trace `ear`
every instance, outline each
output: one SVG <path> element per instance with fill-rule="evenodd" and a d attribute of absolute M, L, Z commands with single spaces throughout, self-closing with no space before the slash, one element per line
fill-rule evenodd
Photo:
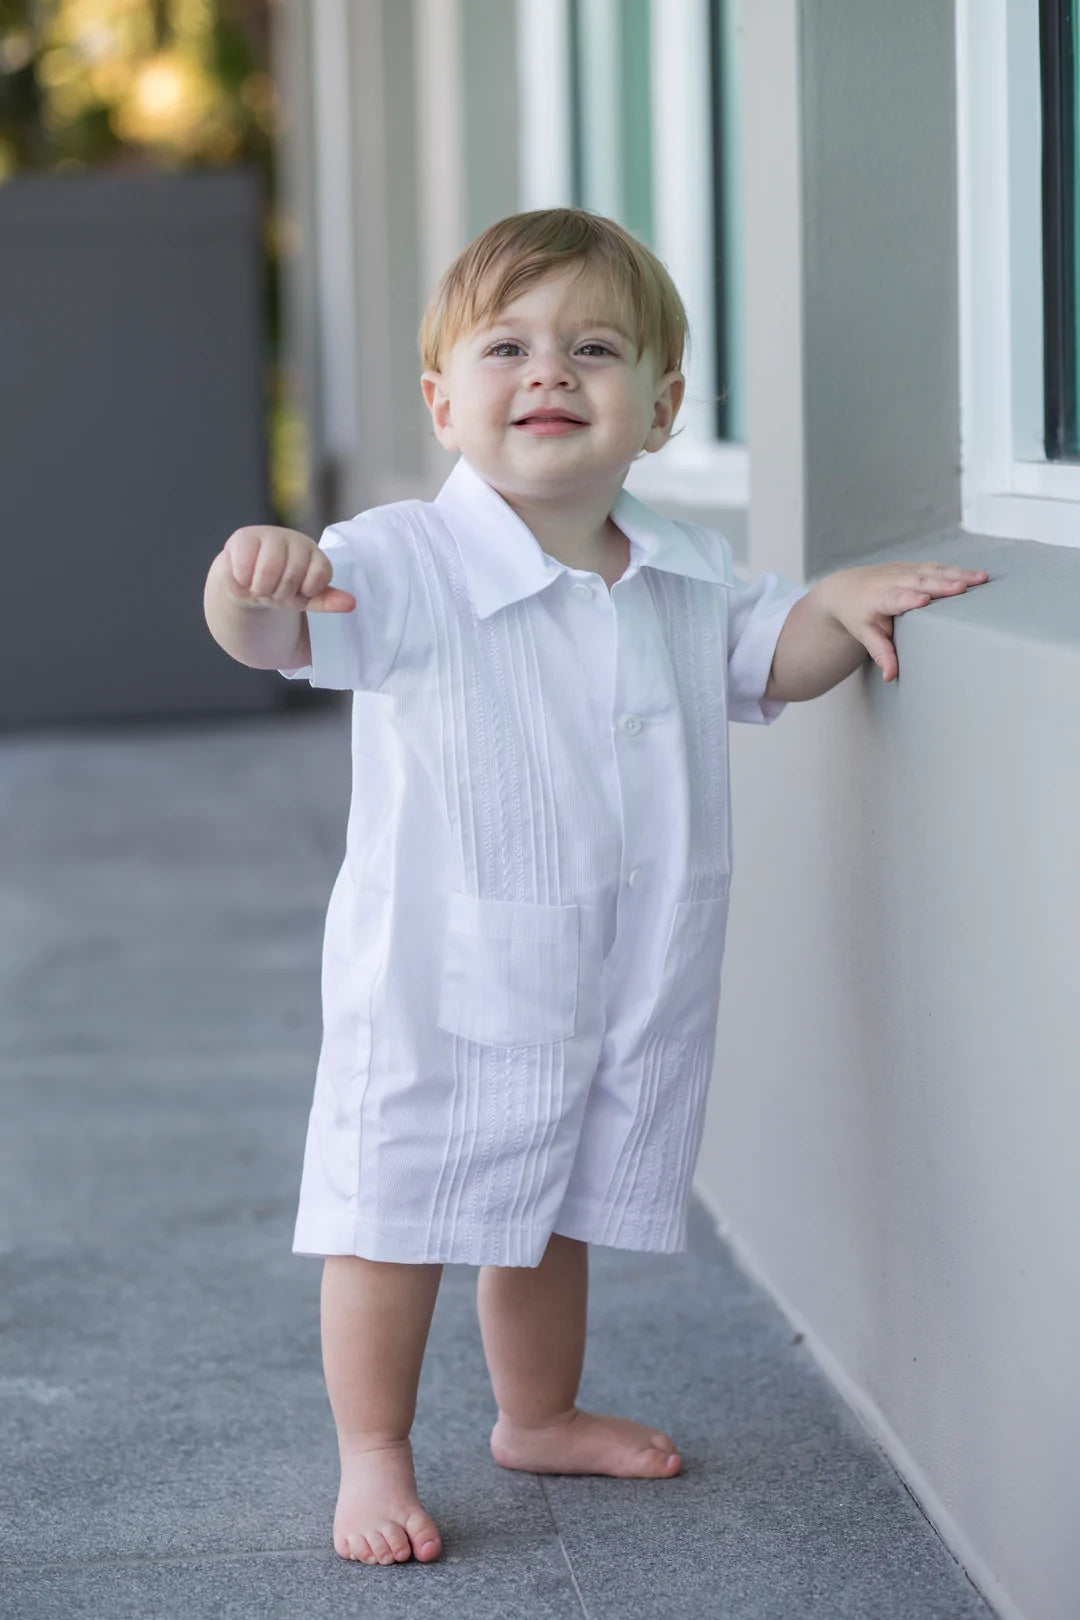
<path fill-rule="evenodd" d="M 643 446 L 644 451 L 654 452 L 662 448 L 670 436 L 676 416 L 682 402 L 685 389 L 685 377 L 679 370 L 673 370 L 660 379 L 654 401 L 653 420 Z"/>
<path fill-rule="evenodd" d="M 452 421 L 449 396 L 447 392 L 443 375 L 437 371 L 427 370 L 422 373 L 421 386 L 425 401 L 431 414 L 435 435 L 441 445 L 448 450 L 456 452 L 459 448 Z"/>

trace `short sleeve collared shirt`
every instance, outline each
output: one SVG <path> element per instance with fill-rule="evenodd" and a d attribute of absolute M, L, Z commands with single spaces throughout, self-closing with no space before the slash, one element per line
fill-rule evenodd
<path fill-rule="evenodd" d="M 511 507 L 462 458 L 434 502 L 404 501 L 328 528 L 321 543 L 334 565 L 334 583 L 357 597 L 352 614 L 308 614 L 312 665 L 286 674 L 352 692 L 353 789 L 345 859 L 328 907 L 323 970 L 324 1035 L 309 1130 L 295 1246 L 299 1253 L 358 1253 L 374 1259 L 536 1265 L 551 1232 L 638 1249 L 681 1249 L 715 1031 L 732 857 L 727 720 L 771 723 L 785 705 L 762 697 L 781 625 L 803 589 L 769 573 L 747 584 L 736 578 L 729 544 L 717 533 L 660 516 L 623 490 L 611 516 L 630 541 L 630 566 L 614 585 L 550 558 Z"/>

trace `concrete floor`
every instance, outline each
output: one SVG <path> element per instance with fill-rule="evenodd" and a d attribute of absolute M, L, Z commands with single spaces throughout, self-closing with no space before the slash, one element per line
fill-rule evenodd
<path fill-rule="evenodd" d="M 877 1448 L 820 1373 L 777 1309 L 738 1269 L 700 1208 L 687 1254 L 661 1258 L 594 1249 L 589 1348 L 581 1404 L 642 1417 L 677 1436 L 686 1466 L 673 1482 L 527 1476 L 498 1469 L 486 1447 L 493 1411 L 473 1305 L 473 1270 L 446 1267 L 422 1382 L 415 1438 L 421 1494 L 443 1532 L 445 1553 L 437 1564 L 369 1568 L 341 1562 L 330 1546 L 337 1452 L 321 1378 L 317 1317 L 319 1262 L 290 1255 L 294 1202 L 319 1029 L 318 956 L 325 903 L 343 843 L 348 768 L 343 714 L 335 707 L 254 720 L 13 736 L 0 740 L 0 1105 L 0 1614 L 22 1620 L 88 1615 L 107 1620 L 330 1619 L 557 1620 L 684 1616 L 705 1620 L 985 1620 L 990 1613 Z"/>

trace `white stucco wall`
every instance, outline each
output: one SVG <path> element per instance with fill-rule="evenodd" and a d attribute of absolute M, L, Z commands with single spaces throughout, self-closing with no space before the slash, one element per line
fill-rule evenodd
<path fill-rule="evenodd" d="M 732 727 L 735 869 L 715 1079 L 697 1183 L 748 1269 L 778 1297 L 830 1376 L 865 1419 L 980 1590 L 1009 1620 L 1074 1620 L 1080 1612 L 1074 1481 L 1080 1454 L 1074 1347 L 1080 1325 L 1080 1193 L 1076 1170 L 1080 1107 L 1080 551 L 959 534 L 960 474 L 955 75 L 952 8 L 922 0 L 900 7 L 862 0 L 756 0 L 744 9 L 747 288 L 751 471 L 750 572 L 771 566 L 807 581 L 837 567 L 904 555 L 989 568 L 991 584 L 902 617 L 897 626 L 900 682 L 886 685 L 871 665 L 815 703 L 791 706 L 773 728 Z"/>
<path fill-rule="evenodd" d="M 1080 1330 L 1080 1187 L 1076 1172 L 1080 1100 L 1080 554 L 967 537 L 933 547 L 933 555 L 991 569 L 985 592 L 906 616 L 897 639 L 902 677 L 888 686 L 870 666 L 820 700 L 790 707 L 772 728 L 732 728 L 736 865 L 714 1086 L 698 1183 L 750 1270 L 770 1287 L 897 1463 L 924 1509 L 990 1601 L 1025 1620 L 1074 1620 L 1080 1608 L 1074 1479 L 1080 1446 L 1075 1347 Z M 1012 592 L 1045 595 L 1045 615 L 1007 614 Z M 986 624 L 992 604 L 1007 622 Z"/>

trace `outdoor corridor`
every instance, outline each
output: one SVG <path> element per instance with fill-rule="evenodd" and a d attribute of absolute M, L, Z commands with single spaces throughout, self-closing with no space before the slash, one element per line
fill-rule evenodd
<path fill-rule="evenodd" d="M 474 1271 L 446 1267 L 422 1381 L 414 1439 L 420 1494 L 442 1531 L 445 1553 L 437 1564 L 370 1567 L 343 1563 L 330 1546 L 337 1455 L 318 1353 L 319 1262 L 289 1252 L 319 1030 L 319 954 L 325 905 L 343 846 L 348 787 L 345 711 L 330 706 L 257 719 L 14 734 L 0 740 L 0 1542 L 0 1614 L 15 1620 L 233 1620 L 577 1620 L 985 1620 L 991 1614 L 881 1452 L 825 1379 L 774 1304 L 737 1267 L 699 1205 L 687 1254 L 667 1258 L 593 1249 L 590 1337 L 580 1404 L 641 1418 L 669 1430 L 683 1449 L 684 1473 L 672 1482 L 534 1476 L 500 1470 L 487 1449 L 494 1412 L 473 1304 Z"/>

